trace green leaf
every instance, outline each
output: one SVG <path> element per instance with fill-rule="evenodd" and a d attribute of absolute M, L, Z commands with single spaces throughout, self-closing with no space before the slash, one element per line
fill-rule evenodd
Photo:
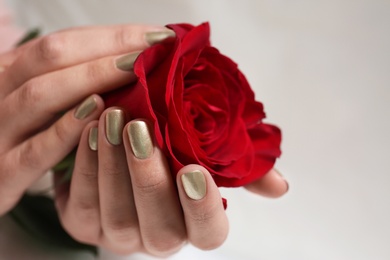
<path fill-rule="evenodd" d="M 29 30 L 25 36 L 16 44 L 16 46 L 20 46 L 29 41 L 33 39 L 38 37 L 39 36 L 41 32 L 39 28 L 36 28 Z"/>
<path fill-rule="evenodd" d="M 52 247 L 65 248 L 70 250 L 83 251 L 88 251 L 97 257 L 98 251 L 95 246 L 79 243 L 69 236 L 63 228 L 60 222 L 53 200 L 45 196 L 34 196 L 25 194 L 13 210 L 8 214 L 22 227 L 35 238 L 38 239 L 46 245 Z"/>

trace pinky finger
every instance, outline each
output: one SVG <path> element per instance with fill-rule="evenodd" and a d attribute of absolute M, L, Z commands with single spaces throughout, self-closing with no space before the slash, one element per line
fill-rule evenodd
<path fill-rule="evenodd" d="M 61 196 L 57 197 L 56 202 L 57 207 L 62 223 L 64 227 L 72 237 L 79 241 L 86 243 L 94 244 L 98 243 L 100 228 L 99 197 L 97 177 L 98 170 L 97 143 L 97 130 L 98 120 L 90 122 L 84 130 L 78 148 L 76 158 L 69 190 L 68 191 L 68 196 Z"/>
<path fill-rule="evenodd" d="M 104 109 L 104 104 L 102 99 L 95 94 L 88 98 L 76 108 L 67 112 L 65 115 L 43 132 L 41 132 L 22 143 L 6 154 L 1 169 L 7 178 L 3 178 L 1 185 L 0 190 L 10 189 L 4 194 L 14 194 L 20 196 L 23 192 L 28 187 L 63 158 L 76 146 L 85 127 L 92 120 L 97 119 Z M 14 187 L 20 187 L 17 189 Z"/>
<path fill-rule="evenodd" d="M 222 245 L 226 238 L 228 233 L 228 220 L 221 200 L 221 196 L 217 187 L 209 172 L 205 168 L 198 165 L 189 165 L 182 168 L 177 175 L 177 180 L 180 200 L 182 205 L 187 230 L 188 240 L 195 246 L 201 249 L 206 250 L 214 249 Z"/>

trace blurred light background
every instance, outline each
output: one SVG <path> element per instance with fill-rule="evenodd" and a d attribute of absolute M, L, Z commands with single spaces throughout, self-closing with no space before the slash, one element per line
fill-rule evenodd
<path fill-rule="evenodd" d="M 197 24 L 207 20 L 211 22 L 213 44 L 237 62 L 255 90 L 257 99 L 264 103 L 268 117 L 267 121 L 279 125 L 284 132 L 283 155 L 276 165 L 290 183 L 290 190 L 286 196 L 277 200 L 260 198 L 240 189 L 221 189 L 222 194 L 229 200 L 228 213 L 231 225 L 230 237 L 222 247 L 214 251 L 204 253 L 190 247 L 170 259 L 250 259 L 273 260 L 383 260 L 390 259 L 390 177 L 389 164 L 390 158 L 390 0 L 242 0 L 238 1 L 222 0 L 163 0 L 113 0 L 109 1 L 87 0 L 50 0 L 8 0 L 9 5 L 14 8 L 17 23 L 24 28 L 41 27 L 45 33 L 72 26 L 99 24 L 134 23 L 161 24 L 187 22 Z M 31 258 L 12 258 L 20 259 L 89 259 L 84 255 L 58 254 L 33 247 L 12 224 L 7 222 L 7 235 L 0 235 L 0 251 L 16 255 L 18 247 L 22 246 Z M 99 259 L 150 259 L 142 256 L 115 257 L 104 251 Z"/>

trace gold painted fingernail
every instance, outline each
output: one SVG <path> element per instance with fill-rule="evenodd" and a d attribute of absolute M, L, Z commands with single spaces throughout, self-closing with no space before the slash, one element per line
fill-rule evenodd
<path fill-rule="evenodd" d="M 183 184 L 184 190 L 188 197 L 194 200 L 199 200 L 203 198 L 206 194 L 206 180 L 204 175 L 201 171 L 197 170 L 194 171 L 186 173 L 181 176 L 181 180 Z"/>
<path fill-rule="evenodd" d="M 98 128 L 96 127 L 92 127 L 89 132 L 89 136 L 88 141 L 89 146 L 92 151 L 97 151 L 98 147 Z"/>
<path fill-rule="evenodd" d="M 106 134 L 107 140 L 113 145 L 118 145 L 122 143 L 122 132 L 124 125 L 124 113 L 122 110 L 118 109 L 113 109 L 106 114 L 106 123 L 105 121 Z"/>
<path fill-rule="evenodd" d="M 134 66 L 134 63 L 137 58 L 141 52 L 134 52 L 118 58 L 116 61 L 116 67 L 121 70 L 124 71 L 132 71 Z"/>
<path fill-rule="evenodd" d="M 137 120 L 133 120 L 129 125 L 127 131 L 128 129 L 128 134 L 130 142 L 130 143 L 134 156 L 140 159 L 146 159 L 150 157 L 153 153 L 153 143 L 148 126 L 145 121 Z"/>
<path fill-rule="evenodd" d="M 83 119 L 87 117 L 96 109 L 97 105 L 97 104 L 96 100 L 94 96 L 90 96 L 81 103 L 75 111 L 74 116 L 78 119 Z"/>
<path fill-rule="evenodd" d="M 151 46 L 155 44 L 159 43 L 169 38 L 173 38 L 177 36 L 176 35 L 174 31 L 169 29 L 165 29 L 161 31 L 149 32 L 148 32 L 145 34 L 145 38 L 148 44 Z"/>

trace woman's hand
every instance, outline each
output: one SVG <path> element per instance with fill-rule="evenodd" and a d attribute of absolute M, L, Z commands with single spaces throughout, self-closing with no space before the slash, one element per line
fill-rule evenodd
<path fill-rule="evenodd" d="M 179 250 L 188 241 L 200 249 L 212 249 L 222 245 L 228 233 L 228 221 L 223 207 L 220 193 L 209 172 L 199 165 L 187 165 L 179 171 L 175 180 L 173 178 L 164 156 L 155 143 L 151 127 L 143 120 L 132 120 L 124 127 L 124 123 L 128 118 L 120 108 L 109 108 L 102 115 L 99 120 L 89 123 L 83 132 L 77 153 L 71 183 L 59 185 L 56 194 L 56 204 L 63 225 L 70 235 L 78 241 L 103 247 L 120 254 L 128 254 L 136 252 L 143 252 L 158 256 L 167 256 Z M 287 191 L 286 182 L 272 170 L 263 180 L 250 188 L 260 194 L 276 197 Z"/>
<path fill-rule="evenodd" d="M 106 92 L 130 82 L 134 77 L 131 66 L 136 56 L 132 55 L 117 59 L 124 54 L 138 52 L 157 42 L 173 35 L 163 27 L 155 27 L 126 25 L 126 26 L 92 27 L 77 28 L 58 32 L 42 38 L 34 40 L 21 47 L 0 56 L 0 123 L 1 127 L 0 148 L 0 217 L 14 206 L 27 188 L 48 170 L 54 166 L 76 146 L 83 130 L 88 123 L 98 118 L 104 109 L 102 100 L 98 96 L 94 96 L 93 106 L 85 113 L 76 113 L 75 109 L 68 110 L 92 94 Z M 69 111 L 62 116 L 58 116 L 64 111 Z"/>

